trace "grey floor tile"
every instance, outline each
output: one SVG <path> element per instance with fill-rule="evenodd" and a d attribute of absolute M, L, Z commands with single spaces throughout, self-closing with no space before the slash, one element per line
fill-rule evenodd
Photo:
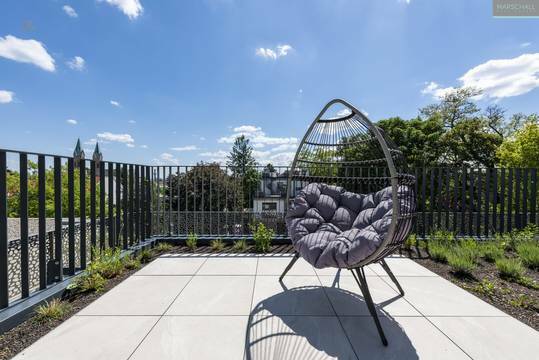
<path fill-rule="evenodd" d="M 241 359 L 244 353 L 247 321 L 248 316 L 164 316 L 152 330 L 133 355 L 130 360 L 170 360 L 189 360 L 194 359 L 198 360 L 213 359 Z"/>
<path fill-rule="evenodd" d="M 539 333 L 530 327 L 511 317 L 430 317 L 429 319 L 443 332 L 465 351 L 474 359 L 479 360 L 506 360 L 535 359 L 539 358 Z"/>
<path fill-rule="evenodd" d="M 286 359 L 356 359 L 352 348 L 345 335 L 337 317 L 293 316 L 285 316 L 268 315 L 252 317 L 248 326 L 246 352 L 246 360 Z"/>
<path fill-rule="evenodd" d="M 175 298 L 182 290 L 192 277 L 189 276 L 132 276 L 124 281 L 79 312 L 80 315 L 162 315 Z"/>
<path fill-rule="evenodd" d="M 290 256 L 286 257 L 259 257 L 257 275 L 281 275 L 286 267 L 290 262 L 293 257 Z M 315 275 L 314 268 L 308 263 L 304 260 L 300 258 L 288 272 L 287 276 L 293 276 L 297 275 L 308 276 Z"/>
<path fill-rule="evenodd" d="M 74 316 L 49 333 L 18 355 L 15 359 L 58 360 L 108 360 L 127 359 L 158 319 L 158 317 L 142 316 Z"/>
<path fill-rule="evenodd" d="M 255 275 L 256 273 L 258 259 L 254 257 L 210 257 L 201 267 L 197 274 L 202 275 Z"/>
<path fill-rule="evenodd" d="M 206 260 L 205 257 L 172 257 L 161 257 L 156 259 L 136 273 L 135 275 L 194 275 Z"/>
<path fill-rule="evenodd" d="M 255 277 L 253 276 L 196 276 L 186 287 L 175 301 L 167 312 L 167 315 L 249 315 Z"/>
<path fill-rule="evenodd" d="M 359 359 L 371 360 L 380 359 L 410 360 L 421 359 L 445 359 L 449 360 L 468 359 L 470 358 L 463 352 L 423 317 L 397 317 L 393 318 L 381 317 L 380 321 L 388 341 L 388 347 L 383 346 L 372 318 L 368 317 L 340 317 L 341 322 L 350 339 Z"/>

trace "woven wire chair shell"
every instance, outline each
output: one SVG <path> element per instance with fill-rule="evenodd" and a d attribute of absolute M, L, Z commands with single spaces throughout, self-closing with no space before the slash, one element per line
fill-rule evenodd
<path fill-rule="evenodd" d="M 288 199 L 293 198 L 298 190 L 313 182 L 340 186 L 351 192 L 360 193 L 372 193 L 390 186 L 392 190 L 392 213 L 391 224 L 379 248 L 369 256 L 353 267 L 363 266 L 378 261 L 397 250 L 407 238 L 412 226 L 415 213 L 415 177 L 407 172 L 403 154 L 393 142 L 359 110 L 344 100 L 336 99 L 328 103 L 313 122 L 304 136 L 295 155 L 288 178 Z M 327 117 L 328 110 L 336 105 L 344 108 L 337 117 Z M 403 186 L 408 187 L 405 198 L 398 195 Z"/>

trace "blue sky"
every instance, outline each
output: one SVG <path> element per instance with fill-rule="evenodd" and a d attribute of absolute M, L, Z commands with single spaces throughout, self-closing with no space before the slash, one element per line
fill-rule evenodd
<path fill-rule="evenodd" d="M 337 97 L 346 99 L 365 111 L 373 121 L 392 116 L 414 117 L 419 109 L 449 89 L 467 84 L 484 88 L 484 95 L 478 102 L 480 106 L 496 102 L 509 112 L 537 112 L 539 100 L 539 19 L 494 19 L 490 1 L 451 0 L 299 0 L 295 1 L 221 0 L 69 0 L 3 0 L 0 6 L 0 147 L 69 154 L 78 136 L 89 150 L 96 139 L 101 142 L 105 159 L 143 163 L 192 164 L 201 160 L 222 160 L 235 134 L 246 133 L 253 141 L 258 159 L 263 162 L 285 163 L 292 155 L 297 141 L 326 102 Z"/>

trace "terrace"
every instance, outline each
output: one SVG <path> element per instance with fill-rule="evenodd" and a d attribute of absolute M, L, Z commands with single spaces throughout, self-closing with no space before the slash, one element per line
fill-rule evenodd
<path fill-rule="evenodd" d="M 81 310 L 19 354 L 16 358 L 93 359 L 181 359 L 225 358 L 230 359 L 315 359 L 430 358 L 514 359 L 533 358 L 539 351 L 538 332 L 404 256 L 393 256 L 387 260 L 406 292 L 402 297 L 378 263 L 365 268 L 376 307 L 390 343 L 387 348 L 381 344 L 363 298 L 349 270 L 316 269 L 301 260 L 281 283 L 277 280 L 291 257 L 288 246 L 281 253 L 259 254 L 229 251 L 214 254 L 164 253 Z M 250 223 L 263 223 L 274 232 L 273 245 L 289 244 L 284 221 L 288 168 L 258 169 L 255 183 L 232 168 L 215 165 L 185 166 L 155 166 L 107 162 L 97 150 L 92 160 L 85 160 L 81 153 L 74 157 L 0 150 L 0 279 L 0 324 L 5 331 L 27 319 L 39 304 L 66 293 L 69 284 L 84 273 L 97 256 L 90 249 L 119 248 L 126 257 L 165 242 L 182 246 L 191 234 L 198 234 L 199 244 L 206 245 L 212 240 L 221 239 L 226 244 L 239 239 L 253 240 Z M 418 210 L 415 232 L 419 239 L 437 228 L 446 228 L 462 236 L 472 236 L 480 240 L 536 221 L 536 169 L 452 169 L 413 169 L 417 178 Z M 307 184 L 303 180 L 292 181 L 292 194 Z M 513 188 L 522 190 L 515 198 Z M 493 191 L 499 187 L 512 190 Z"/>
<path fill-rule="evenodd" d="M 165 254 L 158 258 L 68 320 L 18 355 L 17 359 L 118 359 L 311 359 L 534 359 L 539 351 L 539 336 L 534 330 L 408 259 L 397 256 L 387 260 L 407 293 L 402 298 L 379 266 L 369 266 L 367 273 L 374 298 L 390 343 L 388 347 L 382 346 L 362 297 L 358 293 L 357 285 L 348 271 L 317 270 L 301 260 L 281 284 L 277 279 L 290 259 L 289 255 L 218 255 L 210 256 Z"/>

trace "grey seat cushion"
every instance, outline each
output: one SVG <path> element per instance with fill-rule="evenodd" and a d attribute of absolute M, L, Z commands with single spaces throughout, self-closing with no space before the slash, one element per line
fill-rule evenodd
<path fill-rule="evenodd" d="M 346 191 L 341 187 L 334 186 L 318 183 L 312 183 L 305 187 L 295 198 L 286 215 L 286 222 L 289 234 L 296 250 L 304 259 L 317 268 L 332 267 L 345 268 L 356 264 L 370 255 L 380 246 L 390 227 L 392 215 L 392 188 L 388 187 L 372 194 L 358 194 Z M 408 187 L 400 186 L 398 193 L 398 199 L 406 197 L 409 191 Z"/>

